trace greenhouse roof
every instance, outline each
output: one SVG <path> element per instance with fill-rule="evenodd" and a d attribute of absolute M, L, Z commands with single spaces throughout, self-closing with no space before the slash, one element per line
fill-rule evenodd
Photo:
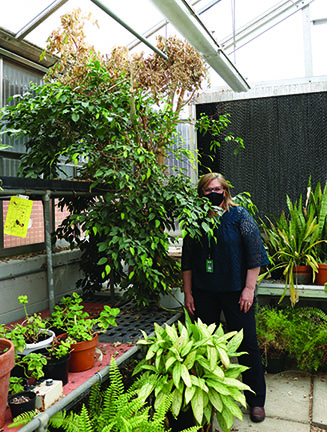
<path fill-rule="evenodd" d="M 39 56 L 51 32 L 59 26 L 61 15 L 78 8 L 84 13 L 90 13 L 99 22 L 99 28 L 91 25 L 86 30 L 87 39 L 100 52 L 109 54 L 114 46 L 127 45 L 132 52 L 141 51 L 150 52 L 156 44 L 156 36 L 161 35 L 166 36 L 177 35 L 188 40 L 210 65 L 211 85 L 215 86 L 227 85 L 235 91 L 246 91 L 254 82 L 313 77 L 326 74 L 327 68 L 326 56 L 321 55 L 327 34 L 327 7 L 326 0 L 246 0 L 146 0 L 29 0 L 28 5 L 22 0 L 10 0 L 2 9 L 0 19 L 0 55 L 17 55 L 26 60 L 48 67 L 56 60 L 51 58 L 41 62 Z"/>

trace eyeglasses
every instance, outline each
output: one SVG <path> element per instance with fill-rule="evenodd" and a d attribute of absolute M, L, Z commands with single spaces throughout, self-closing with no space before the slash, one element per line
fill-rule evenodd
<path fill-rule="evenodd" d="M 207 193 L 216 192 L 220 192 L 224 190 L 224 188 L 222 187 L 217 187 L 213 188 L 207 187 L 209 188 L 204 189 L 204 192 Z"/>

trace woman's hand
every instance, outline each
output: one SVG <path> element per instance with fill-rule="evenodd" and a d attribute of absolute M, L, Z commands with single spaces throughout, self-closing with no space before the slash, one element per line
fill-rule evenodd
<path fill-rule="evenodd" d="M 246 287 L 242 290 L 241 295 L 239 301 L 240 306 L 240 310 L 243 310 L 246 314 L 251 307 L 253 303 L 254 299 L 254 289 L 247 287 Z"/>
<path fill-rule="evenodd" d="M 184 305 L 187 311 L 190 316 L 194 316 L 195 311 L 194 300 L 192 294 L 188 293 L 184 293 Z"/>
<path fill-rule="evenodd" d="M 191 270 L 187 270 L 182 272 L 184 291 L 184 305 L 189 315 L 193 316 L 195 312 L 194 300 L 192 294 L 192 272 Z"/>
<path fill-rule="evenodd" d="M 257 268 L 247 269 L 246 285 L 241 294 L 239 302 L 240 306 L 240 310 L 243 310 L 246 314 L 253 304 L 254 296 L 254 295 L 257 279 L 260 272 L 260 267 L 255 267 Z"/>

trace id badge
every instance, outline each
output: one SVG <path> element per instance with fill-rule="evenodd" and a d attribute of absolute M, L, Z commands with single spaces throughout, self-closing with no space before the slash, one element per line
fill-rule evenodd
<path fill-rule="evenodd" d="M 206 272 L 209 273 L 213 273 L 213 260 L 211 259 L 207 259 L 206 262 Z"/>

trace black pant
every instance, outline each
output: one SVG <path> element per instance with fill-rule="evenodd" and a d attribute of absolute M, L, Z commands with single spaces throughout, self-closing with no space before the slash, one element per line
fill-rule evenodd
<path fill-rule="evenodd" d="M 193 290 L 196 318 L 200 318 L 207 325 L 215 323 L 219 326 L 221 313 L 223 311 L 227 323 L 228 331 L 240 331 L 243 327 L 243 340 L 238 350 L 249 353 L 238 357 L 239 363 L 250 368 L 242 374 L 242 381 L 250 387 L 256 394 L 245 391 L 245 395 L 247 402 L 250 407 L 258 406 L 263 407 L 265 403 L 266 387 L 261 356 L 258 346 L 256 334 L 255 313 L 253 305 L 246 314 L 240 310 L 240 306 L 238 302 L 240 297 L 240 292 L 230 292 L 218 293 L 201 290 Z"/>

